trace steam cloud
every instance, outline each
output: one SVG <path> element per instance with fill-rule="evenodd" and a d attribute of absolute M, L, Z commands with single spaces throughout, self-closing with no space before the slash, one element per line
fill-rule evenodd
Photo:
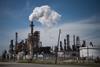
<path fill-rule="evenodd" d="M 44 25 L 46 25 L 48 27 L 53 26 L 51 25 L 56 24 L 61 17 L 61 15 L 55 11 L 51 9 L 51 7 L 47 5 L 45 5 L 38 7 L 34 8 L 32 13 L 31 13 L 29 17 L 29 21 L 37 21 Z"/>

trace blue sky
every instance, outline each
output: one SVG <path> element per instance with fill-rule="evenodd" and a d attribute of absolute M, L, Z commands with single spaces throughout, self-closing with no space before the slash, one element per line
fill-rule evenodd
<path fill-rule="evenodd" d="M 97 26 L 95 25 L 100 25 L 100 0 L 0 0 L 0 52 L 3 49 L 7 48 L 9 44 L 10 39 L 14 39 L 14 33 L 12 33 L 12 31 L 15 32 L 19 30 L 27 29 L 29 26 L 29 22 L 28 18 L 30 14 L 35 7 L 45 5 L 49 5 L 52 9 L 56 11 L 62 16 L 60 21 L 59 21 L 58 25 L 62 25 L 68 23 L 76 23 L 80 21 L 89 20 L 89 22 L 86 22 L 88 26 L 86 27 L 90 27 L 91 25 L 89 24 L 93 24 L 93 29 L 89 29 L 88 32 L 91 32 L 86 34 L 87 36 L 90 35 L 92 36 L 95 35 L 94 38 L 98 37 L 98 42 L 100 38 L 100 33 L 100 29 L 97 28 L 100 28 L 99 26 L 95 27 Z M 36 27 L 40 28 L 42 25 L 39 23 L 35 23 Z M 85 23 L 84 21 L 83 23 Z"/>

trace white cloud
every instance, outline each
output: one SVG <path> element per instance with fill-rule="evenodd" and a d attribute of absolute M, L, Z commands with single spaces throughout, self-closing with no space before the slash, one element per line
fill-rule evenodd
<path fill-rule="evenodd" d="M 59 19 L 60 19 L 61 15 L 55 11 L 51 9 L 51 7 L 47 5 L 42 5 L 44 6 L 36 7 L 34 8 L 32 13 L 30 14 L 29 19 L 31 21 L 37 21 L 44 25 L 48 27 L 50 27 L 54 24 L 56 24 Z"/>

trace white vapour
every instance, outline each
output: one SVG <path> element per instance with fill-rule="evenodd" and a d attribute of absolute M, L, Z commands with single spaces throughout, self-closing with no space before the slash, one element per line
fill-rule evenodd
<path fill-rule="evenodd" d="M 46 25 L 48 27 L 53 26 L 51 25 L 56 24 L 59 19 L 60 19 L 61 15 L 55 11 L 50 8 L 50 6 L 46 5 L 45 5 L 38 7 L 34 8 L 32 13 L 31 13 L 29 17 L 29 21 L 37 21 L 44 25 Z"/>

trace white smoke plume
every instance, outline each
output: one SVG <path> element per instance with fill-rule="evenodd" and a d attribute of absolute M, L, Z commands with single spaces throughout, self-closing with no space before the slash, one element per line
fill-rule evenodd
<path fill-rule="evenodd" d="M 47 5 L 45 5 L 38 7 L 34 8 L 32 13 L 31 13 L 29 17 L 29 21 L 37 21 L 44 25 L 48 27 L 53 26 L 51 25 L 56 24 L 61 17 L 61 15 L 55 11 L 51 9 L 51 7 Z"/>

